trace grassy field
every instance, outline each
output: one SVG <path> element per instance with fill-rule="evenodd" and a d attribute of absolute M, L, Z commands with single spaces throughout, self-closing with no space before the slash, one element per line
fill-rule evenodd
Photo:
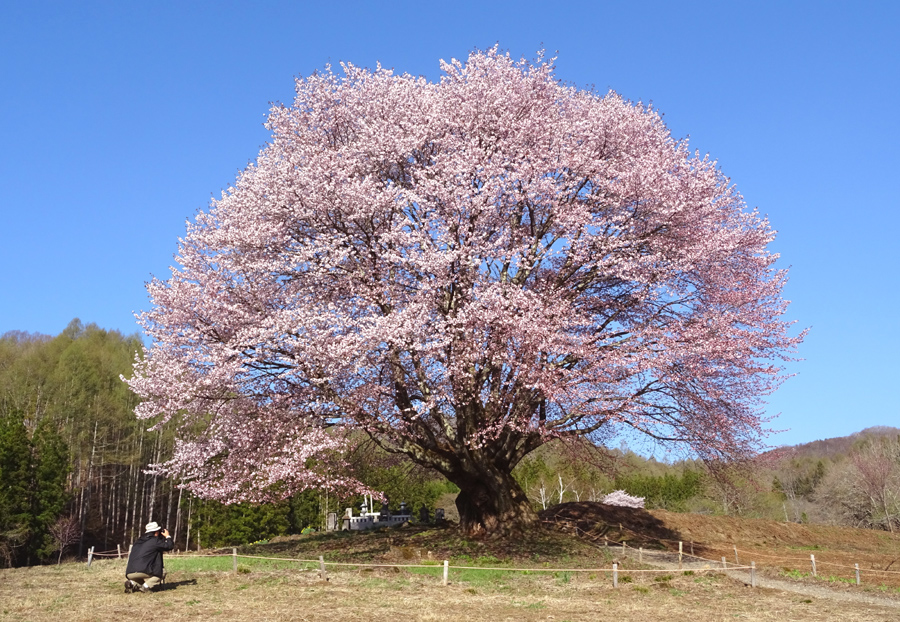
<path fill-rule="evenodd" d="M 329 619 L 347 621 L 380 619 L 431 620 L 612 620 L 670 620 L 690 618 L 692 622 L 728 620 L 832 620 L 854 621 L 898 620 L 900 609 L 889 605 L 863 605 L 824 598 L 818 599 L 780 591 L 748 588 L 742 583 L 716 573 L 674 572 L 650 575 L 621 573 L 619 587 L 614 589 L 607 573 L 545 572 L 539 563 L 529 574 L 500 570 L 454 570 L 448 587 L 441 584 L 441 567 L 418 569 L 344 567 L 340 570 L 329 569 L 327 582 L 321 580 L 314 564 L 239 558 L 238 573 L 232 572 L 232 558 L 168 557 L 169 580 L 157 593 L 125 594 L 123 588 L 124 560 L 95 561 L 90 569 L 80 563 L 0 571 L 0 621 L 139 621 L 224 620 L 243 622 Z"/>
<path fill-rule="evenodd" d="M 124 594 L 124 560 L 96 559 L 90 569 L 83 563 L 0 570 L 0 620 L 37 622 L 227 620 L 231 622 L 302 620 L 502 620 L 688 620 L 695 622 L 730 620 L 790 620 L 895 621 L 900 619 L 900 592 L 894 584 L 880 580 L 871 570 L 892 568 L 898 556 L 900 539 L 889 534 L 864 530 L 842 530 L 736 519 L 641 512 L 583 516 L 596 536 L 625 537 L 666 557 L 662 549 L 671 550 L 672 537 L 696 542 L 725 555 L 732 543 L 755 556 L 761 576 L 783 589 L 749 588 L 741 581 L 712 570 L 637 572 L 647 568 L 611 547 L 598 546 L 596 538 L 549 529 L 511 540 L 471 540 L 454 529 L 414 528 L 288 537 L 239 548 L 237 573 L 230 555 L 219 557 L 167 555 L 168 582 L 156 593 Z M 826 568 L 813 580 L 804 564 L 811 550 L 819 559 L 846 562 L 864 559 L 869 572 L 862 587 Z M 449 586 L 442 585 L 442 560 L 475 569 L 451 569 Z M 619 587 L 613 588 L 609 568 L 614 560 L 620 564 Z M 318 574 L 318 555 L 329 563 L 326 582 Z M 789 591 L 792 584 L 806 589 L 806 595 Z M 376 567 L 374 563 L 407 567 Z"/>

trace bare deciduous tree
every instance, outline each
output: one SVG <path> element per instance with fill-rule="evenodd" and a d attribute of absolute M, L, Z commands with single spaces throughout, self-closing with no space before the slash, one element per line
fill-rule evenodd
<path fill-rule="evenodd" d="M 62 516 L 50 527 L 49 531 L 55 546 L 59 550 L 57 563 L 59 566 L 63 554 L 66 547 L 79 541 L 80 537 L 80 528 L 78 519 L 73 516 Z"/>

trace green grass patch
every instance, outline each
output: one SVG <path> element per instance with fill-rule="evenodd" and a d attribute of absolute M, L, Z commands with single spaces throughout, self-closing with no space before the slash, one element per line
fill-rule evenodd
<path fill-rule="evenodd" d="M 795 569 L 783 568 L 780 572 L 781 575 L 789 578 L 796 579 L 801 579 L 811 575 L 809 573 L 805 573 Z"/>
<path fill-rule="evenodd" d="M 187 572 L 226 572 L 234 570 L 232 556 L 211 557 L 199 556 L 195 557 L 183 556 L 166 556 L 165 565 L 168 572 L 178 571 Z M 292 560 L 250 559 L 238 556 L 238 571 L 244 574 L 252 572 L 303 570 L 307 570 L 319 567 L 316 563 L 291 561 Z"/>
<path fill-rule="evenodd" d="M 487 567 L 508 566 L 509 562 L 500 559 L 492 555 L 486 555 L 475 557 L 464 554 L 452 556 L 449 560 L 451 566 L 483 566 Z"/>
<path fill-rule="evenodd" d="M 437 565 L 433 568 L 408 568 L 407 571 L 412 574 L 418 575 L 422 575 L 432 577 L 442 577 L 443 571 L 443 567 Z"/>
<path fill-rule="evenodd" d="M 822 575 L 814 577 L 811 572 L 803 572 L 799 570 L 787 568 L 784 568 L 778 573 L 785 577 L 797 580 L 808 578 L 812 578 L 818 581 L 826 581 L 832 583 L 844 583 L 853 585 L 856 583 L 855 578 L 852 579 L 833 575 L 827 576 Z"/>
<path fill-rule="evenodd" d="M 886 584 L 880 584 L 875 588 L 879 591 L 885 593 L 889 593 L 893 592 L 900 593 L 900 588 L 884 585 Z"/>
<path fill-rule="evenodd" d="M 502 587 L 512 575 L 521 575 L 526 573 L 500 569 L 454 569 L 451 565 L 449 569 L 448 578 L 449 582 L 467 583 L 474 586 L 481 586 L 491 585 L 495 587 Z M 426 568 L 418 567 L 404 569 L 411 574 L 439 578 L 443 577 L 443 565 L 437 565 Z"/>

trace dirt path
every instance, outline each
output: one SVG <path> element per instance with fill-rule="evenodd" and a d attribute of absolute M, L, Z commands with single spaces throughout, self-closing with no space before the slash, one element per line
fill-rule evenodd
<path fill-rule="evenodd" d="M 852 591 L 843 590 L 762 576 L 759 570 L 756 574 L 756 582 L 757 588 L 765 588 L 789 592 L 811 597 L 900 608 L 900 600 Z M 685 555 L 681 570 L 715 570 L 743 583 L 749 587 L 751 581 L 749 571 L 741 570 L 723 570 L 720 565 L 710 561 L 688 561 L 689 556 Z M 643 555 L 643 562 L 666 570 L 678 571 L 677 554 L 644 550 Z M 636 560 L 639 556 L 633 551 L 629 550 L 626 556 Z"/>

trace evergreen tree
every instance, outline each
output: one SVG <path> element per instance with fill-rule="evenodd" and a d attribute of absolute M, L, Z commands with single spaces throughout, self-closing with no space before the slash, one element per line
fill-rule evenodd
<path fill-rule="evenodd" d="M 45 420 L 39 424 L 32 437 L 31 484 L 31 502 L 30 519 L 32 536 L 29 543 L 29 553 L 30 561 L 44 559 L 56 549 L 50 530 L 62 513 L 69 497 L 66 491 L 67 477 L 70 471 L 67 448 L 63 440 L 49 421 Z"/>
<path fill-rule="evenodd" d="M 632 495 L 644 497 L 647 508 L 657 508 L 678 511 L 685 511 L 687 501 L 696 496 L 702 491 L 702 479 L 698 471 L 686 470 L 678 476 L 670 472 L 660 476 L 637 474 L 626 477 L 618 477 L 615 481 L 615 487 L 626 491 Z"/>
<path fill-rule="evenodd" d="M 27 544 L 30 533 L 30 472 L 31 448 L 21 411 L 0 413 L 0 564 L 7 566 L 13 565 Z"/>
<path fill-rule="evenodd" d="M 288 502 L 258 504 L 244 503 L 228 505 L 215 501 L 199 501 L 194 499 L 197 520 L 194 525 L 204 548 L 241 545 L 271 538 L 289 533 L 290 524 L 289 518 L 290 508 Z"/>
<path fill-rule="evenodd" d="M 0 561 L 5 565 L 34 562 L 43 559 L 55 550 L 49 528 L 57 521 L 66 504 L 66 481 L 69 470 L 67 448 L 48 420 L 39 424 L 33 435 L 29 435 L 24 418 L 19 410 L 0 415 Z"/>

